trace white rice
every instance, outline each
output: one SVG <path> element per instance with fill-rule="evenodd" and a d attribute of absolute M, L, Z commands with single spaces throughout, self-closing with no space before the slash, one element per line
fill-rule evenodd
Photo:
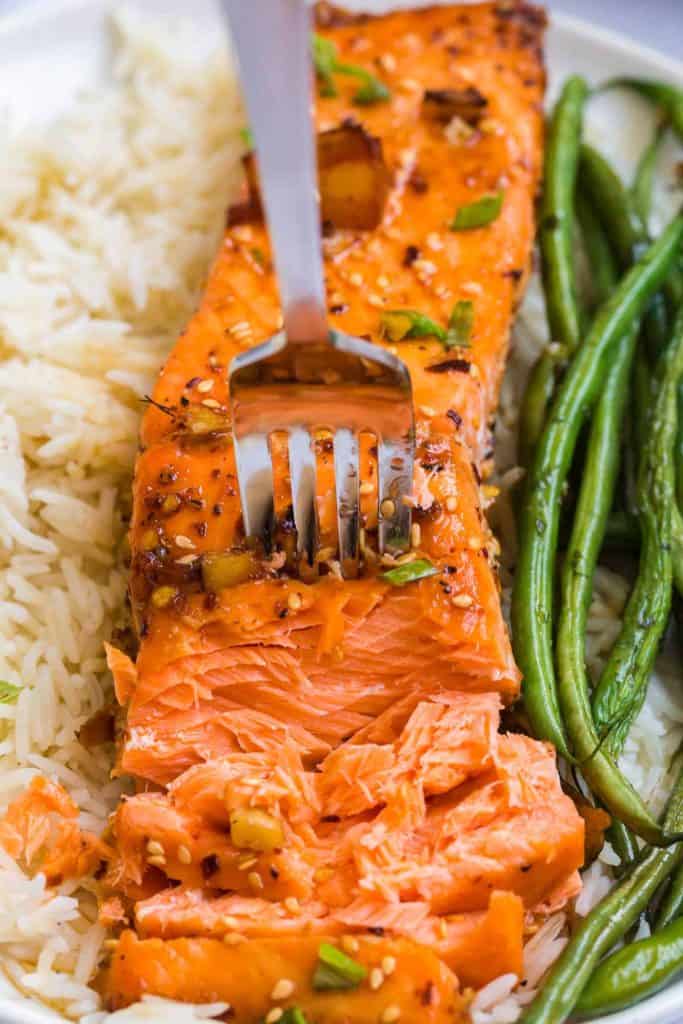
<path fill-rule="evenodd" d="M 102 643 L 126 623 L 123 545 L 142 396 L 149 388 L 180 327 L 190 315 L 222 228 L 225 206 L 237 183 L 243 119 L 236 84 L 225 52 L 197 56 L 196 27 L 156 22 L 125 8 L 114 16 L 115 55 L 111 84 L 79 99 L 66 117 L 47 131 L 3 138 L 0 195 L 0 678 L 22 688 L 16 704 L 0 704 L 0 812 L 38 773 L 60 781 L 79 804 L 83 827 L 101 830 L 122 789 L 109 779 L 110 754 L 86 751 L 75 738 L 81 725 L 112 698 Z M 0 850 L 0 996 L 19 1002 L 28 998 L 45 1020 L 69 1018 L 108 1024 L 191 1024 L 223 1013 L 225 1006 L 191 1007 L 151 997 L 125 1010 L 107 1016 L 89 983 L 100 957 L 103 929 L 97 924 L 94 892 L 87 882 L 47 890 L 42 876 L 28 877 Z M 546 339 L 542 292 L 534 279 L 517 323 L 513 355 L 503 388 L 496 447 L 502 493 L 491 513 L 503 544 L 504 581 L 516 556 L 510 491 L 520 478 L 514 443 L 516 410 L 528 368 Z M 673 649 L 663 655 L 648 701 L 630 735 L 622 763 L 641 793 L 660 803 L 668 781 L 666 769 L 683 733 L 680 673 Z M 526 945 L 523 981 L 506 974 L 478 993 L 472 1005 L 472 1024 L 513 1024 L 566 940 L 565 914 L 550 917 Z M 629 584 L 620 575 L 599 570 L 586 650 L 590 671 L 597 672 L 615 636 Z M 609 887 L 615 856 L 608 846 L 587 873 L 576 910 L 585 914 Z"/>

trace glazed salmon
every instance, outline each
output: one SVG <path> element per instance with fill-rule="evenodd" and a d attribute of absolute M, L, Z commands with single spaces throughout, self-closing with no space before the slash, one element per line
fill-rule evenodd
<path fill-rule="evenodd" d="M 247 163 L 248 190 L 231 215 L 199 308 L 161 373 L 143 422 L 131 528 L 131 599 L 140 642 L 136 660 L 111 647 L 107 655 L 127 721 L 116 770 L 136 776 L 139 792 L 122 802 L 111 823 L 112 854 L 103 881 L 102 920 L 125 929 L 102 982 L 111 1007 L 125 1006 L 146 992 L 199 1002 L 226 1000 L 237 1023 L 249 1024 L 295 1005 L 318 1024 L 392 1020 L 454 1022 L 467 1018 L 463 987 L 480 986 L 502 973 L 521 973 L 524 917 L 574 896 L 583 855 L 583 822 L 560 786 L 553 748 L 523 736 L 500 734 L 500 710 L 518 696 L 519 680 L 502 614 L 495 565 L 496 544 L 482 514 L 492 423 L 512 316 L 529 268 L 542 146 L 542 13 L 524 2 L 410 10 L 373 19 L 318 7 L 319 27 L 343 63 L 380 77 L 389 93 L 357 105 L 358 79 L 339 76 L 317 101 L 326 283 L 333 326 L 391 348 L 406 361 L 413 380 L 418 440 L 411 559 L 428 561 L 432 574 L 397 586 L 383 574 L 397 563 L 376 553 L 377 502 L 374 439 L 362 438 L 363 565 L 359 578 L 343 580 L 336 557 L 333 446 L 323 431 L 315 440 L 321 545 L 313 566 L 295 564 L 286 456 L 273 440 L 278 527 L 268 554 L 244 537 L 231 440 L 226 371 L 233 357 L 278 329 L 280 313 L 253 156 Z M 323 948 L 353 958 L 354 984 L 316 984 Z M 479 227 L 456 231 L 455 214 L 483 198 L 492 212 Z M 456 304 L 470 324 L 454 338 L 447 334 Z"/>

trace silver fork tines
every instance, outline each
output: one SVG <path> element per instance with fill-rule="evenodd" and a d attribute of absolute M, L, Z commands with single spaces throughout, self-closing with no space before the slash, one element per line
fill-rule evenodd
<path fill-rule="evenodd" d="M 318 543 L 315 492 L 316 462 L 311 440 L 316 430 L 327 429 L 333 433 L 339 554 L 345 576 L 357 572 L 360 527 L 358 449 L 360 432 L 368 431 L 377 437 L 379 476 L 379 550 L 403 551 L 410 542 L 410 509 L 405 500 L 412 489 L 414 434 L 410 379 L 406 366 L 392 354 L 363 340 L 328 328 L 321 252 L 320 219 L 311 110 L 310 8 L 303 0 L 268 0 L 268 26 L 264 32 L 263 5 L 242 0 L 224 0 L 237 50 L 252 132 L 256 142 L 260 187 L 267 219 L 283 312 L 283 330 L 263 344 L 234 358 L 229 371 L 237 467 L 246 536 L 261 537 L 268 549 L 274 536 L 273 485 L 269 440 L 276 430 L 288 433 L 293 510 L 299 555 L 312 561 Z"/>
<path fill-rule="evenodd" d="M 414 450 L 414 433 L 409 372 L 403 363 L 393 355 L 367 342 L 333 331 L 322 343 L 288 344 L 283 332 L 235 359 L 229 372 L 237 466 L 246 534 L 270 540 L 273 529 L 273 483 L 268 441 L 272 432 L 288 432 L 292 502 L 299 554 L 312 562 L 319 539 L 315 496 L 316 468 L 312 437 L 317 430 L 329 430 L 333 435 L 339 556 L 345 575 L 353 575 L 358 564 L 360 516 L 359 435 L 367 431 L 377 437 L 379 542 L 380 551 L 404 552 L 410 543 L 410 507 L 406 500 L 411 493 Z"/>

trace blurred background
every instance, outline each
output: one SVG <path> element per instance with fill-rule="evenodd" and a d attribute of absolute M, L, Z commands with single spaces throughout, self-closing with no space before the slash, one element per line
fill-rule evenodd
<path fill-rule="evenodd" d="M 655 48 L 673 58 L 683 61 L 683 0 L 544 0 L 548 9 L 563 12 L 631 37 L 642 44 Z M 0 0 L 0 14 L 30 3 L 40 5 L 48 0 Z M 138 3 L 144 8 L 145 0 L 125 0 L 125 2 Z M 112 0 L 112 6 L 123 1 Z M 256 0 L 265 5 L 266 0 Z M 344 0 L 337 0 L 342 6 Z"/>

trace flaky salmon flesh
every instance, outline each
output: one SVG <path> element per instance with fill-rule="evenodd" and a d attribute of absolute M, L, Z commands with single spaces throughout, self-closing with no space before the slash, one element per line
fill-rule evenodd
<path fill-rule="evenodd" d="M 130 594 L 139 643 L 136 657 L 110 646 L 107 656 L 125 718 L 115 771 L 136 778 L 136 792 L 122 801 L 100 848 L 81 835 L 85 861 L 100 857 L 101 918 L 117 938 L 99 981 L 108 1006 L 122 1007 L 149 993 L 195 1002 L 226 1001 L 237 1024 L 273 1022 L 296 1006 L 310 1024 L 465 1021 L 472 992 L 502 973 L 522 974 L 522 939 L 538 916 L 576 896 L 584 853 L 583 822 L 561 788 L 551 746 L 500 730 L 500 711 L 518 697 L 520 681 L 503 618 L 495 562 L 497 547 L 481 510 L 490 496 L 491 430 L 512 318 L 529 270 L 542 154 L 543 13 L 525 2 L 436 7 L 367 17 L 318 6 L 318 48 L 329 57 L 316 102 L 326 286 L 332 326 L 392 349 L 407 363 L 413 383 L 417 436 L 411 559 L 431 565 L 432 575 L 394 585 L 376 551 L 376 455 L 372 437 L 362 438 L 363 566 L 358 579 L 342 579 L 337 561 L 332 441 L 322 430 L 316 440 L 321 547 L 314 566 L 296 565 L 286 456 L 277 438 L 273 443 L 278 530 L 268 553 L 244 536 L 231 437 L 227 369 L 234 357 L 278 330 L 281 316 L 253 155 L 247 159 L 245 193 L 234 206 L 199 307 L 160 374 L 143 421 L 135 476 Z M 23 804 L 0 830 L 0 840 L 18 857 L 34 856 Z M 61 877 L 80 868 L 53 853 Z"/>

